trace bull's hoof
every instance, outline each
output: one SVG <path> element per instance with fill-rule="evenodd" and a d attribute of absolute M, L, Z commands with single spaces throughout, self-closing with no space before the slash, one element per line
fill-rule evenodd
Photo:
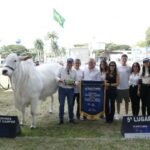
<path fill-rule="evenodd" d="M 31 125 L 30 128 L 31 129 L 35 129 L 37 127 L 35 125 Z"/>
<path fill-rule="evenodd" d="M 49 114 L 53 114 L 53 112 L 49 112 Z"/>

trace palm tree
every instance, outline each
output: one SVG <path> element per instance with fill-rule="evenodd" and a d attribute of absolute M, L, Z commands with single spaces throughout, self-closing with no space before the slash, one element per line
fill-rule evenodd
<path fill-rule="evenodd" d="M 58 43 L 57 42 L 58 38 L 57 33 L 53 31 L 54 32 L 49 33 L 48 31 L 47 36 L 48 40 L 52 41 L 51 42 L 51 46 L 54 54 L 56 56 L 60 55 Z"/>
<path fill-rule="evenodd" d="M 61 56 L 65 56 L 66 54 L 66 50 L 63 46 L 62 48 L 61 46 L 60 51 Z"/>
<path fill-rule="evenodd" d="M 44 55 L 44 44 L 42 40 L 40 39 L 36 39 L 34 43 L 34 46 L 37 52 L 38 56 L 38 60 L 41 61 L 42 60 L 43 62 L 44 57 L 43 59 Z"/>

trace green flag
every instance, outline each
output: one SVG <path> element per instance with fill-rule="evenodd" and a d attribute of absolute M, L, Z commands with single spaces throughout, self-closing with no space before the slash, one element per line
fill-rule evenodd
<path fill-rule="evenodd" d="M 64 26 L 65 19 L 54 9 L 53 10 L 53 14 L 54 20 L 58 22 L 61 27 L 65 27 Z"/>

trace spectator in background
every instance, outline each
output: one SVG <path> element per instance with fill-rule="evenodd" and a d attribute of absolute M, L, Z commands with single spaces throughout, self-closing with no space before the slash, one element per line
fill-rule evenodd
<path fill-rule="evenodd" d="M 118 71 L 120 79 L 118 80 L 120 81 L 118 86 L 117 89 L 117 99 L 116 97 L 117 105 L 117 115 L 115 116 L 117 120 L 120 119 L 120 103 L 121 105 L 123 98 L 125 102 L 125 114 L 128 115 L 129 101 L 130 103 L 129 94 L 129 78 L 131 70 L 131 66 L 130 68 L 127 64 L 128 56 L 125 54 L 124 53 L 121 57 L 121 66 L 118 67 Z"/>
<path fill-rule="evenodd" d="M 146 57 L 143 61 L 142 73 L 141 78 L 141 82 L 140 89 L 139 87 L 142 103 L 142 114 L 143 116 L 147 115 L 150 116 L 150 60 L 147 58 Z"/>
<path fill-rule="evenodd" d="M 80 119 L 80 110 L 79 105 L 80 107 L 79 103 L 80 97 L 79 91 L 80 93 L 79 83 L 74 89 L 73 105 L 74 108 L 75 101 L 76 99 L 77 105 L 76 115 L 77 119 Z M 83 76 L 83 72 L 80 68 L 81 64 L 81 60 L 79 59 L 75 59 L 74 66 L 75 72 L 76 70 L 77 77 L 77 81 L 80 82 L 82 80 Z"/>
<path fill-rule="evenodd" d="M 117 94 L 117 87 L 119 83 L 119 76 L 117 72 L 117 67 L 115 62 L 113 61 L 112 60 L 109 64 L 108 68 L 108 72 L 106 74 L 106 96 L 105 107 L 106 123 L 112 123 L 114 118 L 115 110 L 115 101 Z"/>
<path fill-rule="evenodd" d="M 59 105 L 59 125 L 63 124 L 64 122 L 64 109 L 65 99 L 67 96 L 68 107 L 69 117 L 69 121 L 70 123 L 74 123 L 73 114 L 73 102 L 74 90 L 74 86 L 77 85 L 77 78 L 76 71 L 73 69 L 72 68 L 74 62 L 72 58 L 68 58 L 67 60 L 67 64 L 66 67 L 62 67 L 59 71 L 57 76 L 57 80 L 59 83 L 58 93 Z"/>
<path fill-rule="evenodd" d="M 131 107 L 133 116 L 137 116 L 139 115 L 140 105 L 140 98 L 138 90 L 138 86 L 140 77 L 140 72 L 139 74 L 140 70 L 140 64 L 138 62 L 134 62 L 136 63 L 133 63 L 131 70 L 131 73 L 129 77 L 129 86 L 130 84 L 129 90 L 129 94 L 131 102 Z"/>

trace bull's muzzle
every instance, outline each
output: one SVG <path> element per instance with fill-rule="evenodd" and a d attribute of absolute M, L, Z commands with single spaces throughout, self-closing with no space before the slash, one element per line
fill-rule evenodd
<path fill-rule="evenodd" d="M 2 73 L 4 75 L 8 74 L 7 73 L 7 70 L 3 70 Z"/>

